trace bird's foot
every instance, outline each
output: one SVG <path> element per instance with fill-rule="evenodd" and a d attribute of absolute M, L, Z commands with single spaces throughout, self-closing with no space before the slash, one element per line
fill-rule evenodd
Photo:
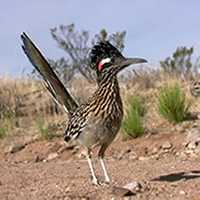
<path fill-rule="evenodd" d="M 92 184 L 98 186 L 102 186 L 102 182 L 101 182 L 96 178 L 95 180 L 93 177 L 92 182 Z"/>
<path fill-rule="evenodd" d="M 108 180 L 104 180 L 106 181 L 102 182 L 97 179 L 93 179 L 92 182 L 93 185 L 101 186 L 106 185 L 110 185 L 110 179 L 108 182 Z"/>
<path fill-rule="evenodd" d="M 106 176 L 105 177 L 105 182 L 106 184 L 110 184 L 110 179 L 108 175 Z"/>
<path fill-rule="evenodd" d="M 103 184 L 110 185 L 110 180 L 105 180 L 103 183 Z"/>

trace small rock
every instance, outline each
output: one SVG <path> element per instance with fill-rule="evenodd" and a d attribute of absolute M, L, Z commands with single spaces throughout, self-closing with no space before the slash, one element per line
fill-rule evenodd
<path fill-rule="evenodd" d="M 187 147 L 192 150 L 196 148 L 196 143 L 190 142 L 191 143 L 187 144 Z"/>
<path fill-rule="evenodd" d="M 160 151 L 161 147 L 162 146 L 155 146 L 152 151 L 152 154 L 156 154 Z"/>
<path fill-rule="evenodd" d="M 132 152 L 128 154 L 128 159 L 131 160 L 135 160 L 137 157 L 134 152 Z"/>
<path fill-rule="evenodd" d="M 187 143 L 186 147 L 187 145 L 187 147 L 192 149 L 196 148 L 196 147 L 200 141 L 200 130 L 196 128 L 193 128 L 188 134 L 186 139 Z"/>
<path fill-rule="evenodd" d="M 137 159 L 141 161 L 143 161 L 150 159 L 148 158 L 150 157 L 141 156 Z"/>
<path fill-rule="evenodd" d="M 123 200 L 132 200 L 132 197 L 130 196 L 127 196 L 123 197 Z M 116 199 L 111 199 L 114 200 Z"/>
<path fill-rule="evenodd" d="M 126 154 L 130 152 L 131 152 L 131 151 L 130 147 L 126 147 L 122 150 L 122 154 Z"/>
<path fill-rule="evenodd" d="M 51 153 L 53 154 L 49 154 L 47 160 L 49 161 L 54 159 L 58 157 L 59 155 L 56 153 Z"/>
<path fill-rule="evenodd" d="M 118 155 L 117 159 L 120 160 L 125 156 L 131 152 L 131 149 L 129 147 L 125 147 L 121 152 L 119 156 Z"/>
<path fill-rule="evenodd" d="M 151 132 L 151 136 L 153 134 L 154 135 L 159 133 L 159 131 L 157 130 L 152 130 Z"/>
<path fill-rule="evenodd" d="M 25 146 L 21 144 L 14 144 L 14 145 L 10 147 L 9 152 L 12 154 L 17 152 L 23 149 Z"/>
<path fill-rule="evenodd" d="M 44 156 L 42 156 L 39 154 L 35 156 L 34 162 L 40 162 L 44 160 Z"/>
<path fill-rule="evenodd" d="M 89 198 L 87 197 L 81 197 L 81 200 L 89 200 Z"/>
<path fill-rule="evenodd" d="M 173 145 L 168 141 L 166 141 L 162 146 L 163 151 L 164 150 L 171 149 Z"/>
<path fill-rule="evenodd" d="M 183 128 L 182 128 L 181 124 L 179 124 L 175 125 L 172 129 L 172 132 L 182 132 Z"/>
<path fill-rule="evenodd" d="M 185 195 L 186 195 L 186 192 L 184 191 L 180 191 L 180 194 Z"/>
<path fill-rule="evenodd" d="M 120 186 L 114 186 L 112 190 L 112 193 L 116 195 L 117 196 L 123 197 L 131 193 L 131 191 L 130 190 Z"/>
<path fill-rule="evenodd" d="M 140 183 L 136 181 L 129 183 L 123 186 L 123 188 L 127 189 L 133 192 L 133 190 L 136 190 L 137 191 L 141 189 L 142 187 Z"/>
<path fill-rule="evenodd" d="M 129 195 L 135 195 L 137 191 L 139 191 L 142 187 L 140 183 L 135 181 L 130 183 L 129 183 L 121 187 L 122 186 L 115 186 L 114 185 L 113 190 L 112 192 L 116 195 L 122 197 Z"/>
<path fill-rule="evenodd" d="M 195 153 L 200 154 L 200 145 L 198 145 L 195 150 Z"/>

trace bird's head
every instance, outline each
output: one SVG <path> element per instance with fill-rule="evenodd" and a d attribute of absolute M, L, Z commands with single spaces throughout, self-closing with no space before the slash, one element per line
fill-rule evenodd
<path fill-rule="evenodd" d="M 103 42 L 100 42 L 92 48 L 90 55 L 91 61 L 91 67 L 96 71 L 97 75 L 97 77 L 101 77 L 105 75 L 115 75 L 120 71 L 126 67 L 132 64 L 144 63 L 147 62 L 145 59 L 139 58 L 126 58 L 111 44 L 107 41 Z"/>

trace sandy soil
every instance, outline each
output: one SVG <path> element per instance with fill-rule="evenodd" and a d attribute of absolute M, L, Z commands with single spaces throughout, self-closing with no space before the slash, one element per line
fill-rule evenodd
<path fill-rule="evenodd" d="M 200 152 L 198 147 L 196 150 L 190 150 L 185 147 L 185 139 L 186 135 L 182 134 L 156 134 L 158 135 L 144 136 L 135 140 L 123 141 L 119 138 L 114 141 L 107 151 L 105 159 L 109 174 L 112 180 L 110 185 L 97 186 L 91 185 L 91 174 L 86 160 L 81 150 L 77 148 L 70 148 L 70 146 L 65 144 L 61 138 L 56 138 L 50 141 L 38 141 L 27 145 L 21 150 L 15 153 L 11 154 L 7 147 L 1 150 L 0 157 L 0 199 L 11 200 L 36 199 L 40 200 L 47 199 L 66 199 L 64 200 L 73 199 L 138 199 L 188 199 L 195 200 L 200 199 Z M 142 189 L 127 196 L 125 196 L 113 189 L 113 186 L 122 186 L 133 181 L 137 181 L 142 184 Z M 97 158 L 96 159 L 97 151 L 96 149 L 93 154 L 93 161 L 96 173 L 100 180 L 104 179 L 102 170 Z"/>

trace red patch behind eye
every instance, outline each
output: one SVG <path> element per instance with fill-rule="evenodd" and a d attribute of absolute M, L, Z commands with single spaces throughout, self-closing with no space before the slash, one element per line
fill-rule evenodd
<path fill-rule="evenodd" d="M 101 60 L 98 65 L 98 70 L 100 71 L 102 67 L 105 63 L 109 63 L 111 60 L 111 58 L 106 58 L 102 60 Z"/>
<path fill-rule="evenodd" d="M 100 71 L 103 65 L 103 60 L 101 60 L 98 65 L 98 70 Z"/>

